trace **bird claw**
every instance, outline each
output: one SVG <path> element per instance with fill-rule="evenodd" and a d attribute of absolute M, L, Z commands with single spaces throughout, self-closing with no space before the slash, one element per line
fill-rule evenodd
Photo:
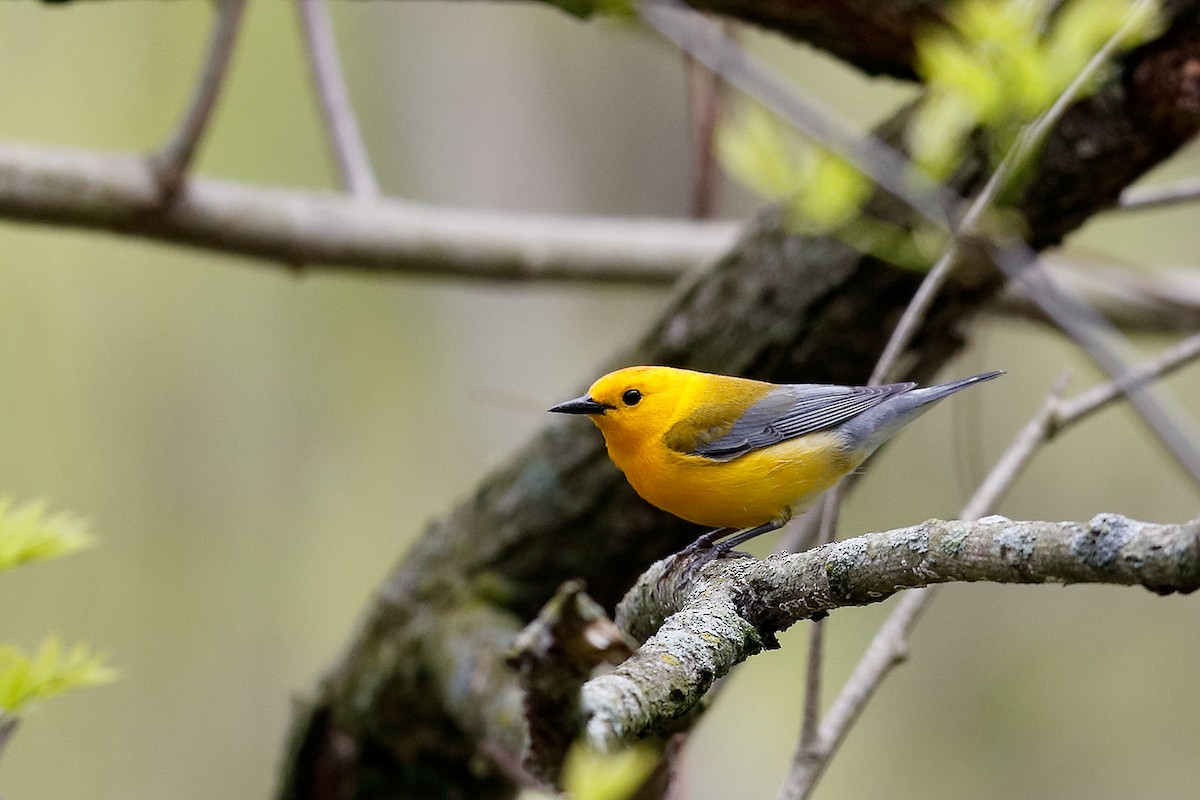
<path fill-rule="evenodd" d="M 725 559 L 753 558 L 753 554 L 733 549 L 733 545 L 718 541 L 706 534 L 671 556 L 663 572 L 661 581 L 673 576 L 681 583 L 689 583 L 699 573 L 701 569 L 713 561 Z"/>

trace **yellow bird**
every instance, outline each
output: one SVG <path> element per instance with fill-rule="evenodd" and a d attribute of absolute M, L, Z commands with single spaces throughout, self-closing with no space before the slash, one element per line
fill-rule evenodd
<path fill-rule="evenodd" d="M 811 384 L 780 384 L 659 366 L 640 366 L 617 370 L 598 379 L 584 396 L 551 407 L 550 412 L 588 415 L 603 433 L 610 457 L 643 500 L 688 521 L 718 529 L 702 538 L 709 541 L 735 531 L 744 531 L 721 545 L 725 549 L 779 527 L 858 466 L 885 441 L 937 401 L 968 386 L 999 376 L 1000 370 L 922 389 L 909 382 L 870 387 Z"/>

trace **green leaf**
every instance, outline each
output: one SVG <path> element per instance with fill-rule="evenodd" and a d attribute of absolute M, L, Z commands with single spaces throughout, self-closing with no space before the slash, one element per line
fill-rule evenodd
<path fill-rule="evenodd" d="M 790 198 L 802 188 L 803 182 L 797 154 L 798 144 L 794 134 L 780 119 L 756 104 L 747 104 L 731 119 L 723 119 L 717 134 L 717 157 L 724 170 L 749 189 L 765 197 L 776 200 Z"/>
<path fill-rule="evenodd" d="M 948 32 L 935 32 L 924 35 L 916 42 L 916 69 L 935 93 L 954 96 L 960 104 L 969 109 L 976 121 L 989 121 L 1001 116 L 1004 106 L 1003 85 L 997 78 L 993 65 L 985 58 L 981 49 L 964 42 Z"/>
<path fill-rule="evenodd" d="M 63 512 L 48 516 L 44 502 L 32 502 L 13 509 L 13 500 L 8 497 L 0 497 L 0 570 L 8 569 L 27 562 L 57 557 L 71 553 L 91 545 L 94 540 L 85 521 Z"/>
<path fill-rule="evenodd" d="M 108 665 L 106 656 L 91 653 L 85 645 L 77 645 L 65 654 L 57 636 L 50 636 L 45 640 L 37 653 L 31 657 L 15 646 L 9 645 L 0 646 L 0 717 L 17 714 L 30 705 L 74 689 L 108 683 L 115 679 L 117 673 Z"/>
<path fill-rule="evenodd" d="M 873 184 L 856 168 L 844 159 L 820 147 L 812 146 L 804 154 L 802 169 L 806 178 L 788 206 L 789 215 L 798 217 L 818 232 L 825 232 L 848 222 L 858 216 L 873 189 Z"/>
<path fill-rule="evenodd" d="M 977 118 L 970 107 L 963 103 L 955 93 L 937 91 L 930 94 L 916 111 L 906 132 L 911 159 L 922 169 L 935 179 L 945 179 L 958 168 L 966 151 L 966 140 L 977 123 Z"/>
<path fill-rule="evenodd" d="M 639 789 L 653 770 L 658 761 L 658 754 L 646 746 L 637 746 L 615 753 L 600 753 L 580 742 L 576 742 L 570 750 L 564 763 L 563 778 L 563 787 L 572 800 L 627 800 Z"/>

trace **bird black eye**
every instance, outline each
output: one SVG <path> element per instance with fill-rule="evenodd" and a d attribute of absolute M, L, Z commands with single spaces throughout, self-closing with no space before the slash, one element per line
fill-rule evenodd
<path fill-rule="evenodd" d="M 622 402 L 628 406 L 635 406 L 642 398 L 642 393 L 636 389 L 628 389 L 622 396 Z"/>

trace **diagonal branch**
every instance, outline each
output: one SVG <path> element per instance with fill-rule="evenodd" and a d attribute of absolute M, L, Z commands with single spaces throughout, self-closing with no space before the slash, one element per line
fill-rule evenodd
<path fill-rule="evenodd" d="M 218 10 L 204 66 L 188 109 L 171 138 L 160 151 L 150 158 L 150 165 L 157 179 L 162 202 L 167 204 L 175 197 L 192 162 L 200 140 L 210 120 L 227 73 L 234 45 L 246 5 L 246 0 L 217 0 Z"/>
<path fill-rule="evenodd" d="M 1144 210 L 1185 203 L 1193 202 L 1200 199 L 1200 178 L 1192 177 L 1171 183 L 1146 186 L 1131 186 L 1120 194 L 1119 208 L 1124 211 Z"/>
<path fill-rule="evenodd" d="M 325 0 L 297 0 L 297 8 L 305 41 L 311 75 L 323 117 L 329 142 L 343 186 L 350 194 L 362 200 L 379 196 L 379 189 L 347 90 L 338 55 L 333 27 Z"/>
<path fill-rule="evenodd" d="M 873 639 L 816 732 L 808 742 L 797 748 L 790 773 L 779 794 L 780 800 L 800 800 L 809 796 L 833 756 L 884 679 L 906 658 L 911 631 L 935 595 L 935 587 L 927 587 L 908 594 L 900 601 Z M 1017 435 L 960 513 L 964 520 L 976 520 L 994 508 L 1039 448 L 1060 431 L 1083 420 L 1100 409 L 1124 397 L 1118 382 L 1110 381 L 1081 394 L 1069 402 L 1061 400 L 1069 375 L 1063 374 L 1056 382 L 1042 406 Z M 1170 373 L 1200 356 L 1200 334 L 1179 342 L 1154 358 L 1132 368 L 1125 378 L 1131 383 L 1141 384 Z"/>
<path fill-rule="evenodd" d="M 644 0 L 636 7 L 642 19 L 679 47 L 797 128 L 801 133 L 842 156 L 882 188 L 907 204 L 912 211 L 955 237 L 908 308 L 886 352 L 873 371 L 870 382 L 877 383 L 895 360 L 960 255 L 959 233 L 969 237 L 993 197 L 1027 155 L 1042 144 L 1070 110 L 1088 80 L 1117 50 L 1137 16 L 1135 11 L 1150 0 L 1138 0 L 1128 12 L 1120 29 L 1104 43 L 1047 112 L 1026 127 L 998 170 L 992 174 L 959 225 L 952 221 L 959 197 L 951 187 L 935 185 L 922 174 L 909 168 L 903 154 L 880 140 L 855 133 L 850 126 L 797 91 L 710 24 L 675 0 Z M 1066 294 L 1041 268 L 1037 251 L 1020 238 L 1010 237 L 1005 241 L 990 239 L 977 242 L 1009 281 L 1021 280 L 1030 287 L 1029 296 L 1104 372 L 1119 380 L 1126 365 L 1116 348 L 1131 349 L 1114 326 L 1076 297 Z M 1129 387 L 1130 403 L 1170 454 L 1200 485 L 1200 454 L 1187 430 L 1190 420 L 1168 410 L 1155 396 L 1145 390 Z M 1191 92 L 1190 80 L 1182 90 Z"/>

